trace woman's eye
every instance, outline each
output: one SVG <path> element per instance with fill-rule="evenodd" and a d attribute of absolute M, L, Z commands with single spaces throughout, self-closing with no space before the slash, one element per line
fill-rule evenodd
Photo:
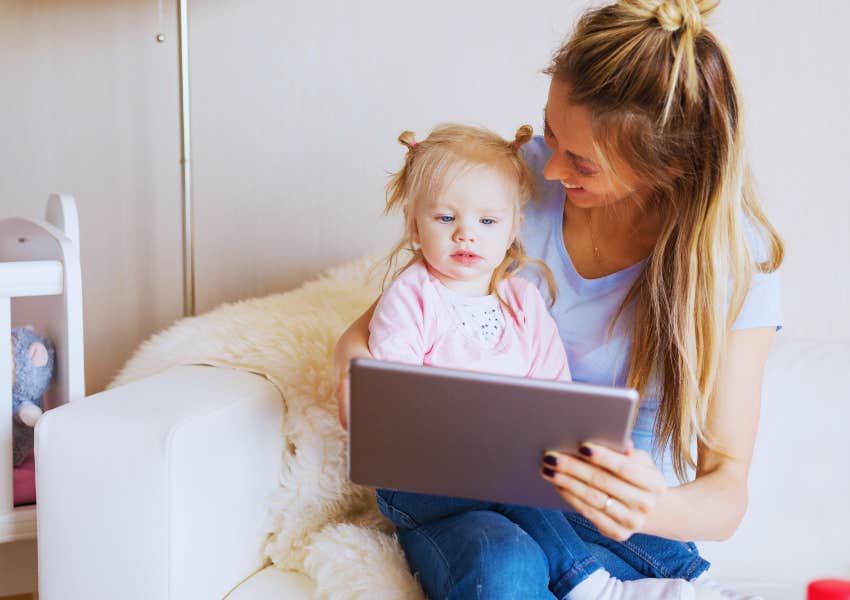
<path fill-rule="evenodd" d="M 597 175 L 598 171 L 594 169 L 589 168 L 574 160 L 573 162 L 574 167 L 581 176 L 587 177 L 591 177 Z"/>
<path fill-rule="evenodd" d="M 491 218 L 483 218 L 479 221 L 483 224 L 486 225 L 491 225 L 495 223 L 495 220 Z"/>
<path fill-rule="evenodd" d="M 450 223 L 454 221 L 454 217 L 452 216 L 451 216 L 444 215 L 439 217 L 440 222 L 445 223 Z"/>

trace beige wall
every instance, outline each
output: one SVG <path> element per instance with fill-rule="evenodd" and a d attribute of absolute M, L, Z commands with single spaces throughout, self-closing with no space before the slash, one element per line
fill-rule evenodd
<path fill-rule="evenodd" d="M 157 17 L 156 3 L 125 0 L 3 0 L 0 4 L 0 168 L 0 214 L 42 217 L 48 192 L 59 191 L 74 194 L 80 212 L 87 388 L 89 392 L 102 388 L 140 341 L 176 318 L 182 310 L 180 252 L 179 194 L 180 186 L 176 64 L 173 46 L 160 46 L 154 40 Z"/>
<path fill-rule="evenodd" d="M 198 309 L 202 311 L 227 301 L 290 288 L 320 269 L 371 249 L 384 248 L 395 235 L 397 222 L 379 217 L 387 171 L 397 166 L 403 154 L 394 137 L 405 128 L 423 134 L 439 121 L 454 120 L 485 124 L 508 136 L 521 121 L 539 126 L 547 79 L 538 73 L 585 2 L 545 0 L 529 5 L 478 0 L 414 2 L 324 0 L 313 2 L 190 0 Z M 88 389 L 100 389 L 142 339 L 181 316 L 179 127 L 175 3 L 164 0 L 166 44 L 154 42 L 159 27 L 157 0 L 2 0 L 0 10 L 0 214 L 40 215 L 49 190 L 75 194 L 81 214 Z M 850 4 L 828 0 L 802 14 L 791 0 L 725 1 L 716 17 L 717 31 L 731 48 L 748 103 L 751 154 L 766 206 L 790 246 L 784 276 L 787 337 L 850 341 L 850 184 L 843 176 L 848 154 L 850 87 L 843 62 L 850 56 L 850 42 L 836 27 L 850 18 Z"/>

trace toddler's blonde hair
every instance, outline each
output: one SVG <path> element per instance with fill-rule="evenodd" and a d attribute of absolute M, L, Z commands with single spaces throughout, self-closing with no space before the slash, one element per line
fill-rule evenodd
<path fill-rule="evenodd" d="M 521 155 L 520 147 L 532 139 L 533 131 L 531 125 L 523 125 L 517 131 L 513 140 L 509 141 L 484 128 L 455 124 L 446 124 L 436 127 L 426 139 L 417 142 L 412 131 L 404 131 L 397 140 L 408 148 L 402 168 L 392 175 L 386 189 L 385 215 L 401 209 L 404 217 L 404 233 L 387 258 L 387 269 L 384 279 L 384 285 L 413 263 L 423 259 L 422 251 L 413 242 L 416 203 L 439 196 L 451 182 L 453 178 L 480 166 L 493 168 L 515 183 L 515 225 L 518 229 L 525 204 L 536 193 L 534 177 Z M 518 235 L 506 253 L 505 258 L 492 274 L 489 289 L 516 319 L 513 312 L 498 292 L 498 284 L 529 264 L 535 264 L 546 279 L 553 302 L 556 294 L 556 287 L 550 270 L 543 262 L 528 256 Z M 400 257 L 405 254 L 411 258 L 399 267 Z"/>

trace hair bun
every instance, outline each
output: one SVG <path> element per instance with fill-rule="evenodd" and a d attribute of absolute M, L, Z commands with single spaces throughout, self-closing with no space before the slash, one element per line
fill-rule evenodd
<path fill-rule="evenodd" d="M 655 11 L 655 18 L 664 30 L 673 33 L 687 28 L 695 38 L 704 30 L 704 18 L 718 6 L 719 0 L 663 0 L 657 7 Z"/>

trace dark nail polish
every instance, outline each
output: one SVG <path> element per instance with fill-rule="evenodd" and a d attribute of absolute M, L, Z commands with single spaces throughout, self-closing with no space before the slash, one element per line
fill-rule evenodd
<path fill-rule="evenodd" d="M 591 457 L 593 454 L 591 448 L 585 445 L 581 445 L 579 449 L 580 453 L 587 457 Z"/>
<path fill-rule="evenodd" d="M 550 454 L 548 454 L 544 456 L 543 461 L 544 463 L 552 466 L 556 466 L 557 464 L 557 458 Z"/>
<path fill-rule="evenodd" d="M 542 470 L 543 474 L 548 477 L 553 477 L 555 474 L 554 470 L 544 467 Z"/>

